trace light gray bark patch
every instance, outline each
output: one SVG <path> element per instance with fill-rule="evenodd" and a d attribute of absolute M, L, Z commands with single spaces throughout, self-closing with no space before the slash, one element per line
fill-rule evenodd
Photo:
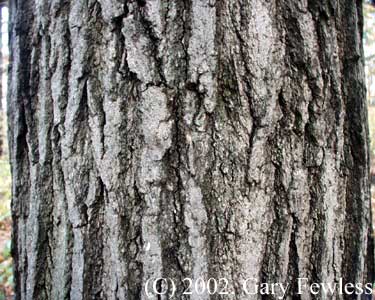
<path fill-rule="evenodd" d="M 144 195 L 145 205 L 145 211 L 142 220 L 142 242 L 145 246 L 143 256 L 143 286 L 146 286 L 146 281 L 153 278 L 157 278 L 163 276 L 160 267 L 162 263 L 161 226 L 158 222 L 162 197 L 162 192 L 161 185 L 166 179 L 166 175 L 163 166 L 163 158 L 167 150 L 171 147 L 172 137 L 172 129 L 173 121 L 168 119 L 171 117 L 168 109 L 168 99 L 161 88 L 151 87 L 142 93 L 140 109 L 142 122 L 140 126 L 144 144 L 141 154 L 137 179 L 139 192 Z M 142 299 L 146 299 L 147 295 L 142 290 Z"/>
<path fill-rule="evenodd" d="M 215 73 L 217 60 L 216 59 L 215 37 L 216 19 L 216 11 L 215 6 L 211 5 L 210 0 L 200 1 L 192 1 L 191 8 L 191 30 L 188 49 L 189 61 L 189 76 L 188 80 L 197 84 L 198 91 L 204 95 L 204 106 L 207 112 L 211 113 L 214 109 L 216 104 L 215 91 Z"/>
<path fill-rule="evenodd" d="M 192 257 L 196 257 L 192 267 L 192 278 L 193 282 L 197 282 L 199 278 L 209 278 L 208 269 L 208 258 L 207 243 L 205 235 L 206 230 L 207 216 L 203 201 L 203 196 L 200 189 L 196 184 L 192 178 L 187 181 L 187 202 L 185 209 L 185 221 L 189 231 L 189 243 L 192 249 L 191 252 Z M 203 294 L 199 294 L 193 289 L 191 298 L 209 299 L 208 291 Z"/>
<path fill-rule="evenodd" d="M 103 15 L 103 19 L 108 23 L 110 23 L 115 19 L 125 14 L 127 9 L 126 4 L 122 1 L 114 0 L 116 1 L 108 0 L 98 0 L 101 5 L 101 10 Z"/>

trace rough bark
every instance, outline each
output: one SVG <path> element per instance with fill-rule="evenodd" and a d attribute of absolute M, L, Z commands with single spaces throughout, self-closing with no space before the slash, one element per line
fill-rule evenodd
<path fill-rule="evenodd" d="M 370 232 L 370 207 L 368 168 L 368 142 L 362 45 L 362 1 L 344 0 L 328 1 L 198 0 L 182 1 L 150 0 L 124 1 L 116 0 L 34 1 L 13 0 L 10 5 L 11 61 L 8 104 L 13 188 L 13 250 L 17 299 L 147 299 L 143 286 L 150 277 L 169 277 L 177 283 L 177 293 L 171 299 L 258 299 L 262 296 L 245 296 L 240 283 L 250 277 L 269 282 L 290 282 L 301 276 L 315 281 L 371 282 L 373 259 Z M 229 288 L 235 295 L 182 295 L 184 277 L 196 278 L 227 278 Z M 295 289 L 289 289 L 287 299 L 326 299 L 324 295 L 297 297 Z"/>

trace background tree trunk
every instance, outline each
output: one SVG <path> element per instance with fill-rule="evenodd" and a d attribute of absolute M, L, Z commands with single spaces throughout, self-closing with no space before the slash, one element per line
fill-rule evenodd
<path fill-rule="evenodd" d="M 371 282 L 373 272 L 368 165 L 368 142 L 362 45 L 362 9 L 360 0 L 317 1 L 207 0 L 174 1 L 160 0 L 121 1 L 117 0 L 29 1 L 11 0 L 11 60 L 9 98 L 10 145 L 13 182 L 13 248 L 17 299 L 147 299 L 143 286 L 150 277 L 169 277 L 177 283 L 177 293 L 170 299 L 257 299 L 261 296 L 246 296 L 241 288 L 242 280 L 251 277 L 270 282 L 290 282 L 301 276 L 317 282 L 337 281 L 342 277 L 345 282 Z M 186 276 L 195 280 L 201 276 L 228 279 L 228 289 L 237 295 L 182 295 L 182 281 Z M 325 299 L 324 295 L 305 295 L 303 299 Z M 287 299 L 299 299 L 293 287 Z"/>

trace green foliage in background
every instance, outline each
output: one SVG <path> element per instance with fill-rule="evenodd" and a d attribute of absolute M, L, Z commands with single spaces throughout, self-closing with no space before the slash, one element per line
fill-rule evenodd
<path fill-rule="evenodd" d="M 0 263 L 0 282 L 5 285 L 11 285 L 13 280 L 13 276 L 11 254 L 11 241 L 8 241 L 5 245 L 5 246 L 1 255 L 2 255 L 3 262 Z"/>
<path fill-rule="evenodd" d="M 13 284 L 13 274 L 11 252 L 11 244 L 10 237 L 9 233 L 11 229 L 10 212 L 10 187 L 11 181 L 9 164 L 7 158 L 1 158 L 0 161 L 0 300 L 4 299 L 8 299 L 5 293 L 5 289 L 10 290 Z"/>
<path fill-rule="evenodd" d="M 365 24 L 364 25 L 364 44 L 369 45 L 374 45 L 375 43 L 375 30 L 373 29 L 375 22 L 375 10 L 374 6 L 367 4 L 365 4 L 363 8 Z M 368 57 L 368 55 L 365 56 Z"/>
<path fill-rule="evenodd" d="M 11 188 L 11 184 L 10 169 L 8 159 L 4 157 L 5 158 L 0 158 L 0 221 L 1 221 L 10 216 L 10 211 L 9 206 L 10 208 Z"/>
<path fill-rule="evenodd" d="M 10 205 L 11 197 L 11 179 L 9 161 L 8 157 L 5 155 L 0 158 L 0 300 L 9 299 L 9 295 L 13 284 L 13 274 L 11 252 L 10 253 L 11 245 L 10 237 L 11 223 Z M 0 126 L 5 131 L 6 126 Z M 6 136 L 5 132 L 3 132 L 2 137 Z M 4 147 L 7 147 L 5 138 Z M 0 118 L 4 121 L 5 118 Z"/>

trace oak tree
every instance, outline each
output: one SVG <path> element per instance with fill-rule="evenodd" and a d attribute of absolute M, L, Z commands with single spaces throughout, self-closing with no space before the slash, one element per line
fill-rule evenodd
<path fill-rule="evenodd" d="M 158 277 L 171 278 L 176 284 L 176 293 L 168 299 L 259 299 L 260 295 L 246 296 L 240 284 L 249 277 L 264 282 L 292 282 L 305 276 L 312 282 L 371 282 L 373 259 L 370 210 L 368 136 L 362 40 L 362 9 L 360 0 L 283 0 L 193 0 L 179 1 L 157 0 L 15 0 L 10 2 L 10 40 L 11 52 L 8 96 L 12 177 L 13 255 L 14 259 L 16 299 L 167 299 L 155 296 L 148 298 L 144 288 L 148 279 Z M 227 279 L 230 295 L 183 294 L 187 278 L 201 278 Z M 286 299 L 299 299 L 295 288 L 291 288 Z M 327 299 L 322 295 L 308 295 L 300 299 Z"/>

